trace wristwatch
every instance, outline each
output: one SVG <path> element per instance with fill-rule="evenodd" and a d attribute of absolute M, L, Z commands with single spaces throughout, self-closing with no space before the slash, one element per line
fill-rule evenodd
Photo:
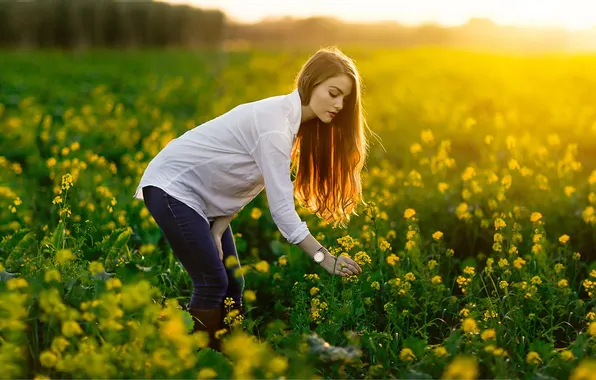
<path fill-rule="evenodd" d="M 324 261 L 326 252 L 326 250 L 322 245 L 315 253 L 313 257 L 313 260 L 318 264 L 319 264 Z"/>

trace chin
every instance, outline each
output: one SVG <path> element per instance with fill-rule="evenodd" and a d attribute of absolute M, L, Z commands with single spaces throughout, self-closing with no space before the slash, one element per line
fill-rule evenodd
<path fill-rule="evenodd" d="M 323 118 L 319 117 L 319 118 L 323 123 L 328 124 L 332 122 L 334 118 L 326 114 Z"/>

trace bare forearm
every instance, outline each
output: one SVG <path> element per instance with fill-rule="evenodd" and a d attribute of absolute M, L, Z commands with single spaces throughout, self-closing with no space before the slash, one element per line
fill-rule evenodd
<path fill-rule="evenodd" d="M 312 258 L 316 252 L 322 245 L 322 244 L 317 241 L 312 234 L 309 234 L 304 240 L 297 244 L 302 250 Z"/>
<path fill-rule="evenodd" d="M 231 222 L 235 215 L 234 213 L 233 215 L 227 216 L 222 216 L 218 217 L 215 219 L 211 228 L 211 231 L 219 235 L 223 235 L 223 234 Z"/>

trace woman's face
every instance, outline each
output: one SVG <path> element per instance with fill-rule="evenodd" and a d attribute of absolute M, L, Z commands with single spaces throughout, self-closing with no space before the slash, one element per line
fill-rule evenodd
<path fill-rule="evenodd" d="M 337 113 L 341 111 L 345 104 L 345 100 L 351 93 L 353 84 L 351 78 L 345 74 L 341 74 L 336 76 L 332 77 L 321 83 L 314 88 L 310 99 L 309 106 L 312 111 L 322 122 L 327 123 L 331 122 L 336 117 Z"/>

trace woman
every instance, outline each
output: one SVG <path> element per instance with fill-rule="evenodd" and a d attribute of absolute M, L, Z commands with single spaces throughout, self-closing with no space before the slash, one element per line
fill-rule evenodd
<path fill-rule="evenodd" d="M 220 116 L 188 131 L 171 142 L 149 162 L 134 197 L 143 200 L 171 247 L 173 252 L 190 275 L 194 288 L 188 311 L 203 324 L 196 328 L 209 331 L 211 348 L 220 349 L 214 333 L 223 327 L 224 310 L 223 299 L 231 296 L 242 314 L 243 277 L 236 278 L 233 273 L 237 267 L 225 268 L 226 257 L 237 255 L 230 224 L 232 217 L 265 188 L 272 217 L 283 237 L 291 244 L 295 244 L 331 274 L 342 276 L 357 275 L 363 272 L 358 264 L 348 257 L 334 257 L 312 235 L 295 210 L 294 196 L 309 210 L 328 222 L 344 225 L 362 200 L 361 173 L 367 153 L 367 142 L 364 132 L 365 123 L 361 108 L 360 78 L 353 61 L 336 47 L 319 49 L 301 68 L 296 81 L 296 89 L 289 94 L 279 95 L 240 105 Z M 291 179 L 291 169 L 296 171 L 295 185 Z"/>

